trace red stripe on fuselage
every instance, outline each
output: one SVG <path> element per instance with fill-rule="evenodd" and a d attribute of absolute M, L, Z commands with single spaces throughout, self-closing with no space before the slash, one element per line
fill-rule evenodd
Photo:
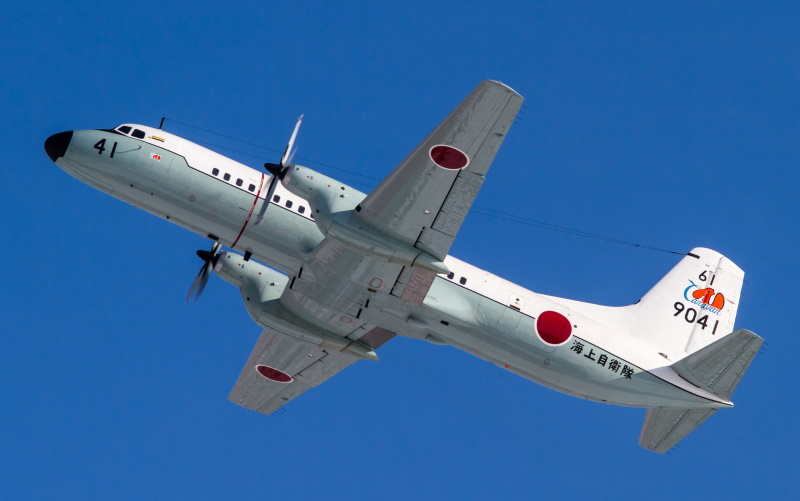
<path fill-rule="evenodd" d="M 247 226 L 256 206 L 261 192 L 263 187 L 265 174 L 263 172 L 261 175 L 261 180 L 256 195 L 242 227 L 239 232 L 236 238 L 232 244 L 231 249 L 235 247 Z M 265 203 L 269 203 L 269 201 L 265 201 Z"/>

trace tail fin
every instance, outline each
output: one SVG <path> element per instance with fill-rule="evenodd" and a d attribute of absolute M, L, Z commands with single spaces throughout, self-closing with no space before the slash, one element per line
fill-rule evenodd
<path fill-rule="evenodd" d="M 763 339 L 748 330 L 740 329 L 686 357 L 671 367 L 677 374 L 696 386 L 728 400 L 763 343 Z M 713 414 L 717 409 L 686 409 L 650 408 L 647 413 L 640 437 L 639 443 L 642 447 L 661 453 L 666 452 Z"/>
<path fill-rule="evenodd" d="M 704 248 L 695 248 L 685 257 L 636 304 L 629 307 L 623 324 L 628 330 L 649 343 L 673 361 L 682 359 L 688 354 L 693 353 L 732 332 L 742 288 L 744 273 L 737 265 L 716 251 Z"/>

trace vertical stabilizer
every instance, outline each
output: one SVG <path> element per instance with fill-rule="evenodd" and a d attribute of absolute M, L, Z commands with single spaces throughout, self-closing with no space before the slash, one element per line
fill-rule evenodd
<path fill-rule="evenodd" d="M 636 304 L 629 307 L 624 322 L 624 327 L 638 337 L 648 342 L 672 361 L 680 360 L 688 354 L 697 351 L 732 332 L 742 288 L 744 273 L 737 265 L 716 251 L 704 248 L 695 248 L 687 255 Z"/>

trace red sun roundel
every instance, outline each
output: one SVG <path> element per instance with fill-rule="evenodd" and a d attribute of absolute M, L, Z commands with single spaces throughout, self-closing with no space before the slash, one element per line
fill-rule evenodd
<path fill-rule="evenodd" d="M 459 170 L 465 168 L 469 163 L 469 159 L 465 153 L 454 147 L 446 145 L 436 145 L 431 148 L 429 153 L 430 157 L 436 165 L 445 169 L 454 170 Z"/>
<path fill-rule="evenodd" d="M 265 378 L 275 382 L 284 383 L 289 383 L 293 381 L 293 378 L 289 375 L 281 371 L 271 367 L 263 365 L 257 365 L 256 370 Z"/>
<path fill-rule="evenodd" d="M 546 311 L 540 314 L 536 322 L 536 331 L 541 340 L 547 344 L 555 346 L 561 345 L 567 342 L 571 336 L 572 326 L 569 320 L 563 314 L 553 311 Z"/>

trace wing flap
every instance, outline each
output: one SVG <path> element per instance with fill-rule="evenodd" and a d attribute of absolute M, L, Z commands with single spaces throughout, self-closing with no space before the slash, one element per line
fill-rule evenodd
<path fill-rule="evenodd" d="M 421 250 L 425 251 L 434 256 L 446 255 L 485 179 L 484 176 L 470 172 L 461 171 L 455 180 L 446 198 L 431 227 L 425 227 L 415 246 Z"/>
<path fill-rule="evenodd" d="M 345 353 L 322 349 L 311 343 L 300 340 L 272 329 L 265 329 L 259 339 L 229 396 L 233 403 L 264 414 L 270 414 L 310 388 L 314 388 L 359 359 Z M 267 378 L 258 371 L 258 366 L 266 366 L 282 372 L 292 377 L 292 381 L 287 383 L 278 382 Z"/>

